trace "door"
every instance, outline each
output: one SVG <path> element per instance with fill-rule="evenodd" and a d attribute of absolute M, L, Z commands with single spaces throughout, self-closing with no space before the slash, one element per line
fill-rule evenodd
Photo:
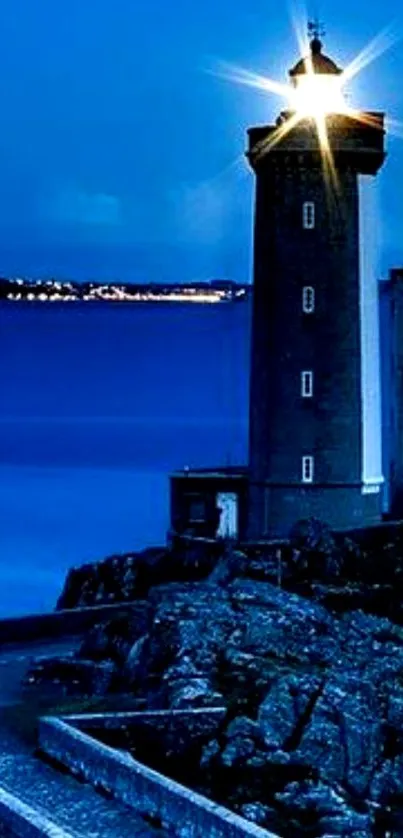
<path fill-rule="evenodd" d="M 236 539 L 238 535 L 238 497 L 236 493 L 232 492 L 222 492 L 217 494 L 216 499 L 217 508 L 220 510 L 220 520 L 216 535 L 223 538 L 231 538 Z"/>

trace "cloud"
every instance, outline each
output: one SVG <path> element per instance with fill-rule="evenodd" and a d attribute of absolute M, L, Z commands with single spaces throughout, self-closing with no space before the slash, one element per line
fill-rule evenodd
<path fill-rule="evenodd" d="M 228 195 L 221 185 L 213 180 L 194 184 L 182 184 L 170 194 L 173 206 L 173 220 L 178 239 L 201 244 L 217 243 L 222 239 L 227 225 L 228 213 Z"/>
<path fill-rule="evenodd" d="M 117 196 L 101 192 L 89 192 L 81 189 L 67 188 L 57 193 L 51 201 L 47 213 L 48 219 L 59 224 L 86 227 L 116 227 L 121 225 L 121 203 Z"/>

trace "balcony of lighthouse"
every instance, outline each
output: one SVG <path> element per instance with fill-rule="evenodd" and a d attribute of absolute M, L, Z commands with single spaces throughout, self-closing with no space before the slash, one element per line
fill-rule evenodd
<path fill-rule="evenodd" d="M 348 167 L 360 154 L 360 171 L 364 174 L 375 175 L 385 158 L 384 145 L 384 113 L 373 111 L 363 113 L 361 118 L 344 114 L 328 114 L 324 116 L 328 145 L 331 150 L 334 164 L 338 168 Z M 273 154 L 279 159 L 289 153 L 300 153 L 301 157 L 298 161 L 302 165 L 308 158 L 321 165 L 323 158 L 323 150 L 314 117 L 306 117 L 302 119 L 280 139 L 276 140 L 279 130 L 292 116 L 292 111 L 282 111 L 274 125 L 256 126 L 248 130 L 249 142 L 247 156 L 252 166 L 263 165 L 265 158 Z"/>

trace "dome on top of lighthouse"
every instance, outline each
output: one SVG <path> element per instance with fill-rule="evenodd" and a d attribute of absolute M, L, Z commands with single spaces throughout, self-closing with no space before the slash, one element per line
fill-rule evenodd
<path fill-rule="evenodd" d="M 300 59 L 297 63 L 289 72 L 290 77 L 293 79 L 298 76 L 305 75 L 312 72 L 319 75 L 341 75 L 342 71 L 332 59 L 322 53 L 322 42 L 316 33 L 310 42 L 310 56 Z"/>

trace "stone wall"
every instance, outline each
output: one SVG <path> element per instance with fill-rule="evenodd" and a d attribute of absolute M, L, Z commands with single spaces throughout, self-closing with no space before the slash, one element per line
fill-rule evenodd
<path fill-rule="evenodd" d="M 144 632 L 146 628 L 149 611 L 149 605 L 142 601 L 62 610 L 49 613 L 10 618 L 0 620 L 0 643 L 10 643 L 50 638 L 54 639 L 66 636 L 81 635 L 98 623 L 103 623 L 113 619 L 130 618 L 138 621 L 140 627 L 144 621 Z"/>
<path fill-rule="evenodd" d="M 220 723 L 224 718 L 227 711 L 225 707 L 216 707 L 212 708 L 198 708 L 191 710 L 156 710 L 136 712 L 100 713 L 91 714 L 87 713 L 70 715 L 64 719 L 67 723 L 81 730 L 88 731 L 92 729 L 97 730 L 118 730 L 124 727 L 129 728 L 137 734 L 145 734 L 149 731 L 157 732 L 160 737 L 173 734 L 181 735 L 185 732 L 190 737 L 196 737 L 208 735 L 213 735 Z"/>
<path fill-rule="evenodd" d="M 252 824 L 222 807 L 138 762 L 129 755 L 115 750 L 98 742 L 60 719 L 44 718 L 40 720 L 39 740 L 41 749 L 54 759 L 67 766 L 76 774 L 107 790 L 139 813 L 155 819 L 168 828 L 174 828 L 178 838 L 239 838 L 277 838 L 273 834 Z"/>

